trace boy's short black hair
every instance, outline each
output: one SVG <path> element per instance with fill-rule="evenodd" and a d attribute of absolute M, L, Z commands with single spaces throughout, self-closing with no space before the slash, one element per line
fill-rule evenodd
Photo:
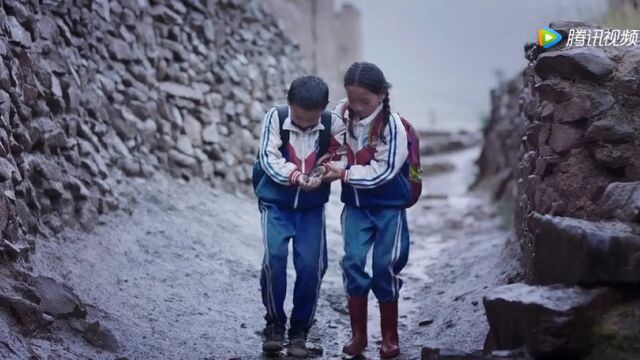
<path fill-rule="evenodd" d="M 288 91 L 288 100 L 289 104 L 298 106 L 305 110 L 311 111 L 316 110 L 324 110 L 329 102 L 329 90 L 327 85 L 323 80 L 316 76 L 310 75 L 300 77 L 293 81 Z"/>

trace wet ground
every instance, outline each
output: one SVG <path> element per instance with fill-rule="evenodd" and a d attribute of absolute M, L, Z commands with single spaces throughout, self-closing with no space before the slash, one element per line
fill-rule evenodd
<path fill-rule="evenodd" d="M 102 224 L 89 233 L 68 231 L 57 240 L 39 244 L 33 263 L 35 272 L 50 275 L 70 285 L 88 307 L 90 317 L 109 327 L 120 342 L 119 354 L 101 353 L 69 334 L 62 324 L 57 331 L 52 345 L 34 338 L 27 344 L 34 352 L 54 358 L 139 359 L 261 359 L 260 345 L 263 322 L 258 279 L 263 250 L 256 201 L 250 197 L 225 193 L 198 182 L 186 183 L 160 176 L 150 180 L 139 180 L 134 185 L 139 196 L 130 213 L 122 211 L 103 217 Z M 448 171 L 426 177 L 425 196 L 409 213 L 412 245 L 409 262 L 402 274 L 405 281 L 400 302 L 402 359 L 418 359 L 423 345 L 470 350 L 481 349 L 488 328 L 482 305 L 482 296 L 490 288 L 504 280 L 508 265 L 502 250 L 508 231 L 485 193 L 465 191 L 474 176 L 478 147 L 458 152 L 424 159 L 429 164 L 449 163 Z M 350 336 L 342 281 L 338 263 L 342 250 L 339 220 L 341 206 L 337 189 L 327 208 L 329 262 L 316 315 L 317 322 L 310 335 L 310 344 L 318 358 L 339 358 L 342 345 Z M 379 332 L 377 304 L 371 295 L 369 312 L 370 344 L 365 356 L 377 359 Z M 290 310 L 292 285 L 285 306 Z M 290 265 L 290 285 L 295 276 Z"/>

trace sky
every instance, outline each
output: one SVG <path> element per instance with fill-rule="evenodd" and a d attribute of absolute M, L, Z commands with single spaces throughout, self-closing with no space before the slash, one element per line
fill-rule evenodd
<path fill-rule="evenodd" d="M 607 0 L 394 0 L 338 0 L 338 6 L 344 3 L 354 4 L 361 12 L 363 32 L 363 60 L 375 63 L 384 71 L 388 81 L 393 85 L 391 96 L 392 107 L 421 129 L 472 130 L 481 128 L 481 118 L 490 112 L 490 91 L 498 82 L 498 72 L 502 73 L 507 78 L 511 78 L 526 66 L 523 47 L 525 43 L 537 41 L 537 30 L 556 20 L 575 20 L 595 22 L 607 8 Z"/>

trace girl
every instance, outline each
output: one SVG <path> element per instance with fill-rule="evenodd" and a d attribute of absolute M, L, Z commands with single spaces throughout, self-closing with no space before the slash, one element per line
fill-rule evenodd
<path fill-rule="evenodd" d="M 393 357 L 399 355 L 398 333 L 397 328 L 399 291 L 403 283 L 398 274 L 407 263 L 409 248 L 409 236 L 405 206 L 410 200 L 410 186 L 404 172 L 408 172 L 407 155 L 407 134 L 399 116 L 390 112 L 389 95 L 390 86 L 382 71 L 375 65 L 364 61 L 352 64 L 344 77 L 344 84 L 349 99 L 336 106 L 335 113 L 342 114 L 347 124 L 346 142 L 347 146 L 347 165 L 341 169 L 335 162 L 327 165 L 326 180 L 342 179 L 341 201 L 345 204 L 342 216 L 342 223 L 345 253 L 341 263 L 347 296 L 352 333 L 351 341 L 343 347 L 343 352 L 352 356 L 361 355 L 367 344 L 367 299 L 370 288 L 378 300 L 380 309 L 382 342 L 379 354 L 384 358 Z M 365 271 L 367 254 L 373 246 L 372 276 Z"/>

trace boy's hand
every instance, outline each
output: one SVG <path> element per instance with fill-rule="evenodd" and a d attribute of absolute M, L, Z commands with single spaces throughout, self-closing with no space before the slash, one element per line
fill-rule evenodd
<path fill-rule="evenodd" d="M 322 182 L 321 178 L 314 177 L 300 176 L 299 180 L 298 181 L 298 185 L 305 191 L 311 191 L 317 188 Z"/>

